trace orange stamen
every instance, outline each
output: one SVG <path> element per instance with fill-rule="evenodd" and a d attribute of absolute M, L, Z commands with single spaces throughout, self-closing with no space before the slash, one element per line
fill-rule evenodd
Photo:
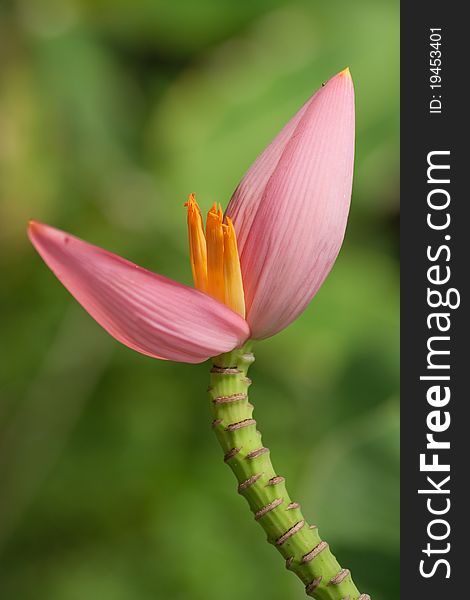
<path fill-rule="evenodd" d="M 209 294 L 224 303 L 245 318 L 245 304 L 242 278 L 235 230 L 231 219 L 227 217 L 224 225 L 221 206 L 214 204 L 207 216 L 205 236 L 201 213 L 194 194 L 190 194 L 188 201 L 185 205 L 188 209 L 188 228 L 191 264 L 194 282 L 196 288 Z"/>
<path fill-rule="evenodd" d="M 231 219 L 227 217 L 227 224 L 222 225 L 224 237 L 224 275 L 225 297 L 225 303 L 242 316 L 245 317 L 245 305 L 243 284 L 239 258 L 235 231 Z"/>
<path fill-rule="evenodd" d="M 196 288 L 205 292 L 207 291 L 207 255 L 206 244 L 201 213 L 194 194 L 189 194 L 188 201 L 185 205 L 188 210 L 187 216 L 190 253 L 190 259 L 194 283 Z"/>
<path fill-rule="evenodd" d="M 215 203 L 207 215 L 206 228 L 207 260 L 207 289 L 208 293 L 222 302 L 225 302 L 224 283 L 224 239 L 222 225 L 222 212 L 220 204 L 218 210 Z"/>

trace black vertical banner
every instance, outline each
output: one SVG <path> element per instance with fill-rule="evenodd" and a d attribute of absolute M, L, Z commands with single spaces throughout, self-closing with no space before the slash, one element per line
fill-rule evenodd
<path fill-rule="evenodd" d="M 402 328 L 402 487 L 401 600 L 439 600 L 470 597 L 466 592 L 470 569 L 467 558 L 470 497 L 470 434 L 467 417 L 470 400 L 465 379 L 470 378 L 468 307 L 470 262 L 469 191 L 465 183 L 470 174 L 470 151 L 463 143 L 469 129 L 469 106 L 468 23 L 463 13 L 464 3 L 430 1 L 401 4 L 401 69 L 402 281 L 401 304 Z"/>

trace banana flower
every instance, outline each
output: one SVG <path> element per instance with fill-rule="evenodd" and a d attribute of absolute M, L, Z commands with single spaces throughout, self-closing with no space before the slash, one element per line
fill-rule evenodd
<path fill-rule="evenodd" d="M 116 339 L 136 351 L 162 359 L 198 364 L 212 357 L 210 396 L 214 417 L 212 425 L 224 452 L 224 458 L 238 478 L 238 491 L 245 496 L 257 521 L 263 526 L 271 543 L 285 556 L 287 568 L 295 572 L 305 584 L 307 594 L 321 600 L 367 600 L 369 596 L 359 594 L 347 569 L 342 570 L 314 525 L 307 525 L 297 502 L 292 502 L 285 487 L 285 480 L 274 471 L 267 448 L 262 445 L 248 398 L 247 370 L 254 359 L 248 342 L 267 338 L 282 330 L 301 314 L 320 287 L 336 259 L 344 237 L 351 196 L 354 148 L 354 89 L 348 68 L 327 81 L 302 107 L 252 165 L 238 185 L 224 214 L 219 204 L 210 209 L 205 227 L 194 194 L 186 202 L 191 266 L 195 289 L 144 269 L 116 255 L 52 227 L 32 221 L 29 227 L 29 238 L 50 269 L 93 318 Z"/>

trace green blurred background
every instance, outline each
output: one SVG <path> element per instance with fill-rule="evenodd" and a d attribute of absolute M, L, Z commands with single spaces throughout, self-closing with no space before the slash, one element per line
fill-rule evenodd
<path fill-rule="evenodd" d="M 285 332 L 256 346 L 257 360 L 252 369 L 254 411 L 279 473 L 289 476 L 291 492 L 343 564 L 351 568 L 358 586 L 377 600 L 397 600 L 398 592 L 398 190 L 399 2 L 370 0 L 314 2 L 275 0 L 228 1 L 22 0 L 0 4 L 0 262 L 1 266 L 0 419 L 0 595 L 3 600 L 244 600 L 304 598 L 303 589 L 255 524 L 210 430 L 210 413 L 206 396 L 208 367 L 159 362 L 134 353 L 108 337 L 68 295 L 30 247 L 24 231 L 29 217 L 57 226 L 163 274 L 190 283 L 184 204 L 188 192 L 195 191 L 204 210 L 215 200 L 225 205 L 244 171 L 286 121 L 324 80 L 349 64 L 355 82 L 357 103 L 357 156 L 352 208 L 346 240 L 335 268 L 305 314 Z"/>

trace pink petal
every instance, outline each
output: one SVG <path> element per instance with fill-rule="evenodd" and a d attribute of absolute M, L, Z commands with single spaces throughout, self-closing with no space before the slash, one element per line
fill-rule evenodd
<path fill-rule="evenodd" d="M 120 257 L 47 225 L 31 222 L 28 233 L 31 241 L 45 262 L 75 298 L 108 333 L 127 346 L 142 353 L 153 357 L 191 363 L 197 363 L 240 346 L 251 334 L 245 320 L 226 306 L 201 292 L 144 269 Z"/>
<path fill-rule="evenodd" d="M 287 326 L 302 312 L 320 287 L 335 261 L 343 240 L 349 208 L 352 184 L 354 149 L 354 92 L 349 70 L 346 69 L 331 79 L 308 101 L 253 164 L 234 193 L 226 212 L 233 219 L 237 233 L 247 308 L 247 320 L 251 328 L 253 337 L 259 339 L 269 337 Z"/>

